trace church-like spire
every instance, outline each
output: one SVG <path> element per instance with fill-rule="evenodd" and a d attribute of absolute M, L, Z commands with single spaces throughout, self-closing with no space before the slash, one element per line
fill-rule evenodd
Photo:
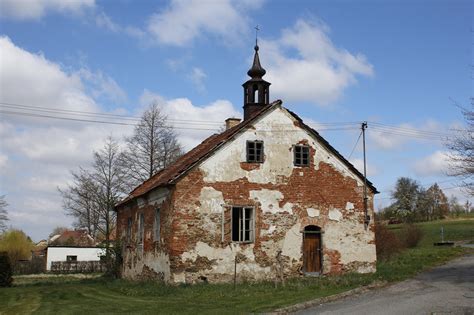
<path fill-rule="evenodd" d="M 258 51 L 259 51 L 259 47 L 256 41 L 256 44 L 254 48 L 255 51 L 253 63 L 252 67 L 248 70 L 247 74 L 252 78 L 254 79 L 261 78 L 265 75 L 266 71 L 262 66 L 261 67 Z"/>
<path fill-rule="evenodd" d="M 256 28 L 257 33 L 256 36 L 256 40 L 254 50 L 255 50 L 253 62 L 252 67 L 248 70 L 247 74 L 252 78 L 243 84 L 244 90 L 244 121 L 250 117 L 266 105 L 269 104 L 269 89 L 270 83 L 261 78 L 266 74 L 266 71 L 261 65 L 258 52 L 259 50 L 257 34 L 258 34 L 258 25 Z"/>

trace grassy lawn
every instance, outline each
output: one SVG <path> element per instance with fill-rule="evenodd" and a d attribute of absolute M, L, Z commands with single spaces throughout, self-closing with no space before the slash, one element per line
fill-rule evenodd
<path fill-rule="evenodd" d="M 408 278 L 421 271 L 442 263 L 468 252 L 468 249 L 434 247 L 432 242 L 439 241 L 439 228 L 444 226 L 446 240 L 474 240 L 474 220 L 461 220 L 443 221 L 420 224 L 425 236 L 418 248 L 406 250 L 388 262 L 378 262 L 378 273 L 367 275 L 349 274 L 344 276 L 296 279 L 288 280 L 285 286 L 276 288 L 273 283 L 246 283 L 237 285 L 235 289 L 232 284 L 180 286 L 166 286 L 153 283 L 137 283 L 120 280 L 110 281 L 95 277 L 86 279 L 69 276 L 40 278 L 41 277 L 16 277 L 14 287 L 0 289 L 0 314 L 48 314 L 52 313 L 73 314 L 151 313 L 239 313 L 262 312 L 320 297 L 336 294 L 362 285 L 366 285 L 376 280 L 397 281 Z M 394 226 L 395 231 L 400 227 Z"/>

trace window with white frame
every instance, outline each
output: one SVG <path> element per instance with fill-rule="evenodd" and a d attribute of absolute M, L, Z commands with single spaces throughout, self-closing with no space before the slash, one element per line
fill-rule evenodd
<path fill-rule="evenodd" d="M 254 208 L 250 207 L 237 207 L 233 206 L 232 209 L 232 241 L 237 242 L 254 242 Z"/>
<path fill-rule="evenodd" d="M 139 244 L 143 244 L 144 236 L 144 214 L 142 213 L 139 214 L 138 227 L 138 242 Z"/>
<path fill-rule="evenodd" d="M 154 231 L 154 239 L 155 241 L 159 241 L 160 239 L 160 208 L 156 208 L 155 211 Z"/>

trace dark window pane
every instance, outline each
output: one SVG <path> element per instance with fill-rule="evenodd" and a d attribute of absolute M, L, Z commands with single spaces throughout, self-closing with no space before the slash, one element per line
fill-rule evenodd
<path fill-rule="evenodd" d="M 239 218 L 240 210 L 242 208 L 237 207 L 233 207 L 232 210 L 232 241 L 239 241 L 239 222 L 240 222 Z"/>

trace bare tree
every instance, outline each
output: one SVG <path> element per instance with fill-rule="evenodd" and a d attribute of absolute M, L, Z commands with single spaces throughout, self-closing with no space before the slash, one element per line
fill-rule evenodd
<path fill-rule="evenodd" d="M 7 211 L 6 209 L 8 205 L 7 201 L 5 199 L 5 195 L 1 195 L 3 196 L 0 196 L 0 231 L 5 231 L 7 228 L 6 222 L 9 220 Z"/>
<path fill-rule="evenodd" d="M 94 159 L 91 174 L 91 179 L 96 186 L 94 199 L 97 204 L 97 208 L 99 215 L 100 223 L 98 227 L 99 232 L 104 236 L 107 249 L 109 246 L 111 233 L 116 224 L 116 215 L 113 207 L 122 199 L 126 190 L 124 173 L 119 162 L 119 157 L 120 153 L 118 143 L 112 137 L 108 137 L 103 148 L 99 151 L 94 153 Z"/>
<path fill-rule="evenodd" d="M 75 218 L 74 226 L 80 228 L 86 228 L 89 234 L 95 238 L 98 233 L 100 221 L 100 213 L 96 199 L 96 192 L 98 189 L 92 178 L 91 172 L 81 168 L 78 172 L 72 172 L 73 182 L 66 190 L 59 190 L 63 198 L 63 207 L 67 214 Z"/>
<path fill-rule="evenodd" d="M 162 169 L 166 167 L 177 159 L 182 153 L 182 148 L 178 142 L 176 133 L 167 123 L 167 118 L 160 110 L 157 104 L 153 102 L 143 114 L 139 123 L 135 128 L 133 135 L 125 139 L 127 146 L 125 151 L 121 156 L 121 162 L 124 169 L 128 170 L 127 179 L 130 189 L 150 178 Z"/>
<path fill-rule="evenodd" d="M 106 249 L 108 249 L 110 243 L 111 235 L 116 223 L 116 216 L 114 210 L 114 206 L 125 195 L 126 189 L 123 170 L 120 168 L 119 157 L 120 153 L 118 144 L 112 137 L 108 137 L 106 140 L 102 149 L 94 153 L 92 167 L 89 169 L 82 169 L 77 173 L 73 173 L 73 183 L 65 190 L 60 190 L 63 198 L 63 206 L 67 214 L 72 216 L 76 219 L 75 226 L 87 228 L 89 233 L 94 236 L 102 236 L 105 241 Z"/>
<path fill-rule="evenodd" d="M 449 175 L 457 177 L 461 180 L 462 184 L 470 195 L 474 195 L 474 99 L 471 99 L 471 110 L 461 107 L 466 123 L 466 127 L 463 129 L 458 131 L 455 137 L 446 145 L 451 152 L 450 155 L 450 170 Z"/>

